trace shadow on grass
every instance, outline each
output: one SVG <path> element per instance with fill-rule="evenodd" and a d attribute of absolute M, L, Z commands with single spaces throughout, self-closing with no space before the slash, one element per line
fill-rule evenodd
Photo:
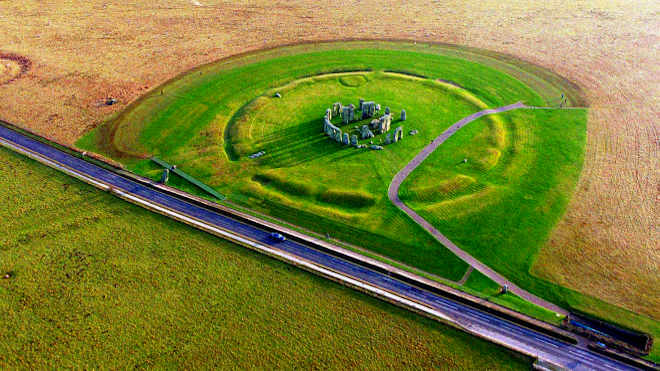
<path fill-rule="evenodd" d="M 256 147 L 266 152 L 266 156 L 264 156 L 263 163 L 267 164 L 274 167 L 290 167 L 332 155 L 336 154 L 340 151 L 346 151 L 347 153 L 339 157 L 333 159 L 338 160 L 360 153 L 352 148 L 334 141 L 321 132 L 322 126 L 321 119 L 310 121 L 294 126 L 283 129 L 270 134 L 257 143 Z"/>

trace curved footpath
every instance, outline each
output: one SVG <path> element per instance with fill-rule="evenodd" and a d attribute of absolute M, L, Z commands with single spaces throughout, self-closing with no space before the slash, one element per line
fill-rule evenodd
<path fill-rule="evenodd" d="M 529 356 L 570 370 L 632 370 L 636 368 L 592 351 L 582 341 L 577 344 L 567 343 L 473 307 L 446 298 L 396 279 L 387 274 L 376 271 L 356 263 L 332 255 L 291 239 L 281 242 L 275 242 L 269 238 L 269 231 L 188 202 L 170 194 L 164 193 L 109 170 L 98 166 L 0 125 L 0 146 L 4 146 L 106 191 L 125 200 L 272 257 L 282 260 L 319 275 L 367 293 L 392 303 L 452 325 L 472 334 Z"/>
<path fill-rule="evenodd" d="M 486 109 L 466 117 L 455 123 L 437 137 L 428 145 L 400 171 L 395 176 L 388 189 L 388 196 L 391 202 L 408 215 L 418 224 L 434 236 L 437 240 L 472 267 L 502 286 L 506 284 L 509 291 L 537 305 L 557 313 L 567 315 L 568 311 L 556 305 L 538 297 L 519 287 L 457 246 L 422 217 L 402 202 L 398 195 L 401 184 L 432 152 L 462 127 L 483 116 L 523 108 L 535 108 L 526 106 L 521 101 L 517 103 L 492 109 Z"/>

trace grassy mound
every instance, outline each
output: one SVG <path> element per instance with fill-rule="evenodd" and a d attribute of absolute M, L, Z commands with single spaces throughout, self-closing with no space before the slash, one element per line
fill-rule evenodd
<path fill-rule="evenodd" d="M 340 83 L 345 86 L 350 87 L 355 87 L 360 86 L 367 82 L 367 78 L 363 75 L 347 75 L 339 78 Z"/>
<path fill-rule="evenodd" d="M 372 195 L 362 191 L 347 191 L 332 189 L 321 192 L 317 197 L 321 201 L 351 208 L 359 208 L 371 206 L 375 204 L 375 199 Z"/>
<path fill-rule="evenodd" d="M 407 201 L 435 202 L 441 200 L 452 198 L 465 191 L 476 182 L 475 178 L 463 174 L 459 174 L 449 179 L 443 180 L 434 185 L 423 187 L 410 188 L 401 198 L 402 200 Z"/>
<path fill-rule="evenodd" d="M 427 214 L 431 214 L 434 216 L 432 220 L 442 220 L 446 221 L 452 219 L 460 217 L 465 217 L 478 212 L 487 206 L 499 203 L 503 195 L 499 188 L 495 186 L 487 186 L 482 189 L 474 193 L 467 194 L 451 199 L 429 205 L 422 209 Z"/>
<path fill-rule="evenodd" d="M 491 169 L 496 166 L 501 156 L 501 153 L 498 149 L 490 147 L 492 148 L 479 149 L 475 151 L 474 155 L 470 157 L 470 161 L 471 165 L 480 171 L 487 171 Z"/>
<path fill-rule="evenodd" d="M 258 124 L 253 121 L 250 116 L 242 113 L 248 111 L 261 109 L 269 103 L 269 99 L 264 97 L 259 97 L 242 108 L 228 124 L 228 133 L 227 138 L 230 142 L 231 150 L 230 157 L 234 159 L 257 152 L 253 147 L 252 136 L 252 131 Z"/>
<path fill-rule="evenodd" d="M 266 185 L 270 185 L 279 190 L 293 195 L 304 196 L 308 196 L 313 194 L 315 190 L 309 184 L 288 179 L 284 176 L 270 172 L 268 173 L 258 173 L 252 178 L 256 181 Z"/>

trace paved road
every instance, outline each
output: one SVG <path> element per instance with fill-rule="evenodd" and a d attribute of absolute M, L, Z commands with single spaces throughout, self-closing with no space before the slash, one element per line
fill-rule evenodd
<path fill-rule="evenodd" d="M 398 196 L 400 187 L 403 181 L 438 147 L 461 128 L 473 121 L 483 116 L 523 108 L 528 108 L 523 103 L 519 102 L 510 105 L 492 109 L 487 109 L 468 116 L 460 120 L 451 126 L 437 137 L 428 145 L 400 171 L 395 176 L 388 189 L 388 196 L 392 203 L 411 217 L 417 223 L 433 235 L 436 239 L 475 269 L 499 284 L 500 286 L 507 285 L 508 290 L 525 299 L 535 304 L 555 312 L 566 315 L 567 311 L 522 289 L 460 248 L 423 218 L 401 201 Z"/>
<path fill-rule="evenodd" d="M 197 225 L 202 223 L 225 233 L 232 233 L 253 248 L 341 282 L 415 310 L 452 323 L 470 333 L 517 350 L 531 356 L 540 358 L 570 369 L 581 370 L 629 370 L 631 367 L 588 350 L 583 344 L 571 345 L 473 308 L 450 300 L 358 265 L 290 240 L 278 243 L 269 240 L 268 232 L 147 187 L 15 132 L 0 125 L 0 145 L 11 148 L 76 177 L 83 178 L 100 188 L 110 187 L 113 193 L 132 200 L 154 211 L 171 215 L 185 216 L 190 224 Z"/>

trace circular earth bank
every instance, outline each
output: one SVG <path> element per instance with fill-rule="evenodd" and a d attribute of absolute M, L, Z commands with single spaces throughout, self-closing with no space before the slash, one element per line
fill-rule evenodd
<path fill-rule="evenodd" d="M 560 88 L 536 77 L 525 80 L 528 72 L 517 75 L 520 65 L 507 65 L 505 57 L 490 65 L 490 58 L 472 58 L 473 53 L 443 46 L 390 43 L 340 43 L 294 46 L 235 57 L 204 66 L 163 85 L 128 108 L 125 112 L 78 141 L 80 147 L 105 153 L 123 162 L 129 169 L 157 179 L 163 171 L 147 159 L 153 154 L 171 163 L 228 196 L 231 201 L 315 231 L 352 243 L 450 279 L 459 280 L 467 266 L 388 201 L 387 188 L 394 175 L 406 165 L 421 149 L 453 123 L 486 107 L 497 107 L 521 101 L 531 105 L 546 105 Z M 547 143 L 535 139 L 547 136 L 538 118 L 552 113 L 533 112 L 511 121 L 508 116 L 489 116 L 471 124 L 455 139 L 462 143 L 450 153 L 437 154 L 444 161 L 412 181 L 411 199 L 440 214 L 451 225 L 470 225 L 463 219 L 492 213 L 482 207 L 484 200 L 492 200 L 488 205 L 509 211 L 521 196 L 530 207 L 529 212 L 515 214 L 528 221 L 538 217 L 534 208 L 543 204 L 552 184 L 520 193 L 512 179 L 523 179 L 531 170 L 544 169 L 544 179 L 552 179 L 567 161 L 548 152 L 556 167 L 535 162 L 536 146 Z M 358 104 L 359 97 L 390 107 L 394 115 L 391 129 L 404 125 L 403 141 L 386 146 L 384 151 L 371 151 L 338 144 L 322 134 L 323 114 L 335 102 Z M 526 262 L 553 225 L 545 221 L 520 257 Z M 170 183 L 194 193 L 197 189 L 174 176 Z M 554 221 L 564 208 L 560 205 L 547 214 L 548 221 Z M 407 111 L 407 121 L 398 123 L 401 108 Z M 266 155 L 253 159 L 247 156 L 263 150 Z M 551 142 L 552 148 L 562 148 L 562 142 Z M 562 196 L 573 188 L 562 185 Z M 584 133 L 584 125 L 569 126 Z M 468 250 L 473 241 L 460 241 Z M 413 128 L 420 132 L 414 136 L 407 135 Z M 571 124 L 573 117 L 558 117 Z M 501 218 L 488 223 L 499 226 Z M 272 98 L 280 90 L 283 98 Z M 573 172 L 567 181 L 578 179 Z M 529 267 L 515 267 L 526 273 Z"/>
<path fill-rule="evenodd" d="M 375 155 L 368 154 L 366 149 L 353 154 L 353 149 L 332 141 L 322 133 L 323 119 L 326 110 L 336 102 L 346 105 L 353 103 L 356 107 L 356 121 L 344 125 L 340 116 L 333 117 L 331 122 L 344 132 L 360 137 L 360 126 L 369 124 L 372 119 L 382 116 L 386 108 L 390 109 L 393 117 L 391 129 L 386 133 L 376 134 L 374 138 L 358 141 L 362 144 L 373 144 L 384 145 L 387 133 L 392 135 L 398 125 L 403 127 L 405 140 L 388 146 L 387 150 L 406 156 L 413 154 L 431 138 L 438 134 L 439 127 L 450 112 L 473 112 L 486 105 L 466 92 L 440 82 L 387 72 L 359 72 L 321 75 L 294 81 L 287 85 L 273 89 L 278 95 L 267 93 L 242 107 L 229 123 L 226 136 L 228 156 L 235 161 L 263 151 L 264 155 L 255 165 L 275 168 L 297 166 L 324 156 L 324 161 L 334 161 L 336 156 L 345 157 L 350 153 L 351 158 L 344 161 L 354 166 L 365 165 L 356 171 L 371 171 L 372 161 L 377 158 L 380 165 L 393 159 L 391 154 Z M 372 118 L 361 120 L 359 108 L 359 98 L 381 104 L 381 110 Z M 424 134 L 414 137 L 408 135 L 411 129 Z M 406 121 L 401 121 L 400 114 L 404 108 L 407 112 Z M 344 183 L 347 179 L 337 179 Z"/>

